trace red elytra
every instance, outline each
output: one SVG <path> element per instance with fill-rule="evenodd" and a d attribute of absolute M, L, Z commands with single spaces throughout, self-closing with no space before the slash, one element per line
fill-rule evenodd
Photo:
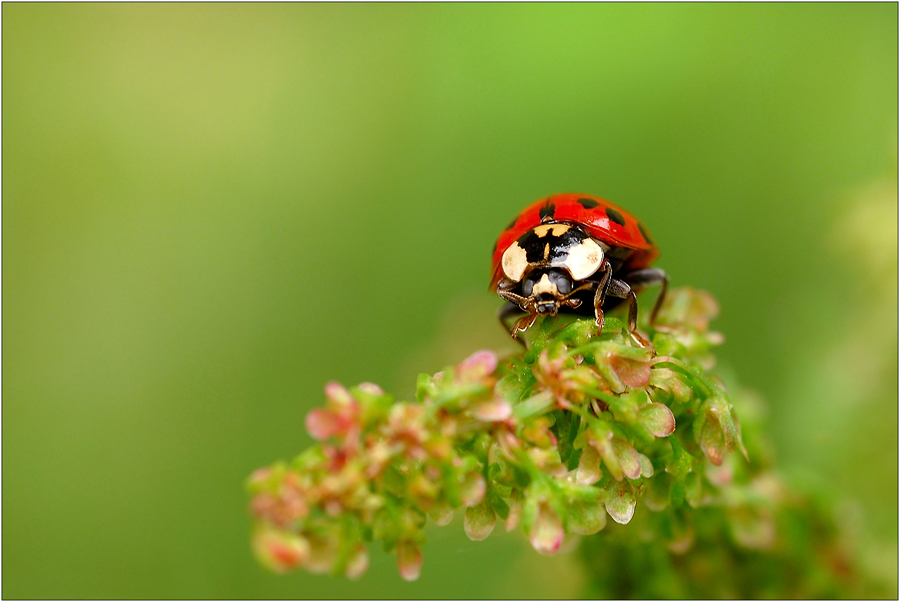
<path fill-rule="evenodd" d="M 492 257 L 492 273 L 491 288 L 495 288 L 502 276 L 501 258 L 510 245 L 531 229 L 548 221 L 568 223 L 580 226 L 591 236 L 613 247 L 633 250 L 623 262 L 622 269 L 633 270 L 649 267 L 659 255 L 659 251 L 646 229 L 637 218 L 625 210 L 607 200 L 595 196 L 573 193 L 564 193 L 550 196 L 535 202 L 522 210 L 497 239 Z M 549 220 L 543 216 L 552 215 Z"/>

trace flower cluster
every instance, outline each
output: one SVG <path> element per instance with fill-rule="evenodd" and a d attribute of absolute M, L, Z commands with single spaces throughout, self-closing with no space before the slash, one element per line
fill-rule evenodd
<path fill-rule="evenodd" d="M 261 563 L 277 571 L 302 568 L 359 577 L 368 568 L 368 543 L 378 541 L 396 555 L 400 574 L 409 581 L 418 578 L 422 564 L 423 528 L 429 518 L 439 525 L 448 524 L 457 508 L 464 508 L 464 530 L 473 541 L 486 538 L 500 521 L 508 531 L 521 527 L 539 554 L 558 552 L 567 533 L 589 535 L 604 529 L 608 516 L 623 526 L 638 512 L 697 507 L 718 496 L 727 453 L 743 449 L 739 426 L 723 387 L 703 372 L 713 364 L 710 349 L 722 339 L 707 328 L 718 307 L 707 293 L 685 288 L 672 292 L 660 314 L 661 327 L 652 331 L 653 350 L 634 347 L 619 321 L 609 316 L 601 336 L 592 320 L 561 317 L 543 320 L 531 329 L 526 352 L 500 361 L 493 352 L 479 351 L 455 367 L 418 378 L 416 403 L 397 402 L 369 382 L 348 390 L 335 382 L 325 386 L 326 406 L 309 413 L 305 426 L 318 443 L 289 464 L 281 463 L 256 471 L 248 481 L 254 525 L 253 547 Z M 673 547 L 691 545 L 675 528 L 665 535 Z"/>

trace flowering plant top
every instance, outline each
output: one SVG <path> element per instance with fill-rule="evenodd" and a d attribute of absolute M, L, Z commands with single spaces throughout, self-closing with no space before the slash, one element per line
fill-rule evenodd
<path fill-rule="evenodd" d="M 730 453 L 743 448 L 739 424 L 721 382 L 705 373 L 715 362 L 710 350 L 723 339 L 708 326 L 719 310 L 713 298 L 705 292 L 684 288 L 672 292 L 658 315 L 658 330 L 650 329 L 653 349 L 636 348 L 620 322 L 609 316 L 600 336 L 593 321 L 562 316 L 541 321 L 533 327 L 522 354 L 504 358 L 483 350 L 435 375 L 419 375 L 415 402 L 398 402 L 370 382 L 348 389 L 334 382 L 325 385 L 326 405 L 307 415 L 306 430 L 319 442 L 288 463 L 281 462 L 255 471 L 248 481 L 254 525 L 253 548 L 261 563 L 278 572 L 297 568 L 360 577 L 368 567 L 368 543 L 378 541 L 397 558 L 400 574 L 409 581 L 419 577 L 427 519 L 446 526 L 458 508 L 464 508 L 464 529 L 472 540 L 486 539 L 500 521 L 508 531 L 521 527 L 535 549 L 544 555 L 557 552 L 567 534 L 591 535 L 603 529 L 608 517 L 624 526 L 638 512 L 661 513 L 671 524 L 660 536 L 674 549 L 690 546 L 691 537 L 684 514 L 699 506 L 726 503 L 722 488 L 731 481 Z"/>

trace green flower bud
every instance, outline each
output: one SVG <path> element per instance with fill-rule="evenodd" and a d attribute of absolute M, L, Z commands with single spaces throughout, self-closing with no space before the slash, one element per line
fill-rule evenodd
<path fill-rule="evenodd" d="M 464 527 L 467 536 L 474 541 L 479 541 L 488 537 L 493 530 L 496 523 L 496 516 L 489 502 L 486 498 L 480 503 L 465 510 Z"/>
<path fill-rule="evenodd" d="M 606 511 L 603 502 L 576 502 L 569 507 L 568 518 L 568 527 L 571 532 L 582 535 L 592 535 L 603 529 L 606 525 Z"/>
<path fill-rule="evenodd" d="M 607 489 L 609 496 L 605 504 L 606 510 L 614 521 L 624 525 L 630 522 L 634 514 L 636 505 L 636 501 L 632 491 L 630 485 L 623 483 L 619 484 L 611 483 L 608 489 Z"/>
<path fill-rule="evenodd" d="M 655 437 L 667 437 L 675 431 L 676 425 L 675 418 L 670 409 L 662 403 L 650 403 L 640 408 L 639 415 L 640 423 L 646 428 L 649 433 Z"/>
<path fill-rule="evenodd" d="M 429 518 L 430 516 L 437 526 L 444 526 L 450 523 L 454 515 L 454 511 L 450 506 L 443 504 L 435 504 L 428 512 Z"/>

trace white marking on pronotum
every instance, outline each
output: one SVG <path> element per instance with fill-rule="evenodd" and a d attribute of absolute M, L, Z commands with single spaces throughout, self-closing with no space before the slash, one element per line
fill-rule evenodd
<path fill-rule="evenodd" d="M 570 229 L 570 225 L 558 223 L 560 224 L 555 224 L 541 225 L 534 228 L 533 231 L 538 238 L 543 238 L 549 233 L 553 236 L 559 237 Z"/>
<path fill-rule="evenodd" d="M 520 282 L 528 264 L 526 251 L 516 241 L 503 253 L 502 260 L 502 267 L 505 275 L 514 282 Z"/>
<path fill-rule="evenodd" d="M 567 255 L 560 265 L 568 270 L 574 280 L 582 280 L 594 274 L 600 267 L 604 258 L 604 252 L 600 245 L 591 238 L 586 238 L 579 244 L 569 249 Z"/>

